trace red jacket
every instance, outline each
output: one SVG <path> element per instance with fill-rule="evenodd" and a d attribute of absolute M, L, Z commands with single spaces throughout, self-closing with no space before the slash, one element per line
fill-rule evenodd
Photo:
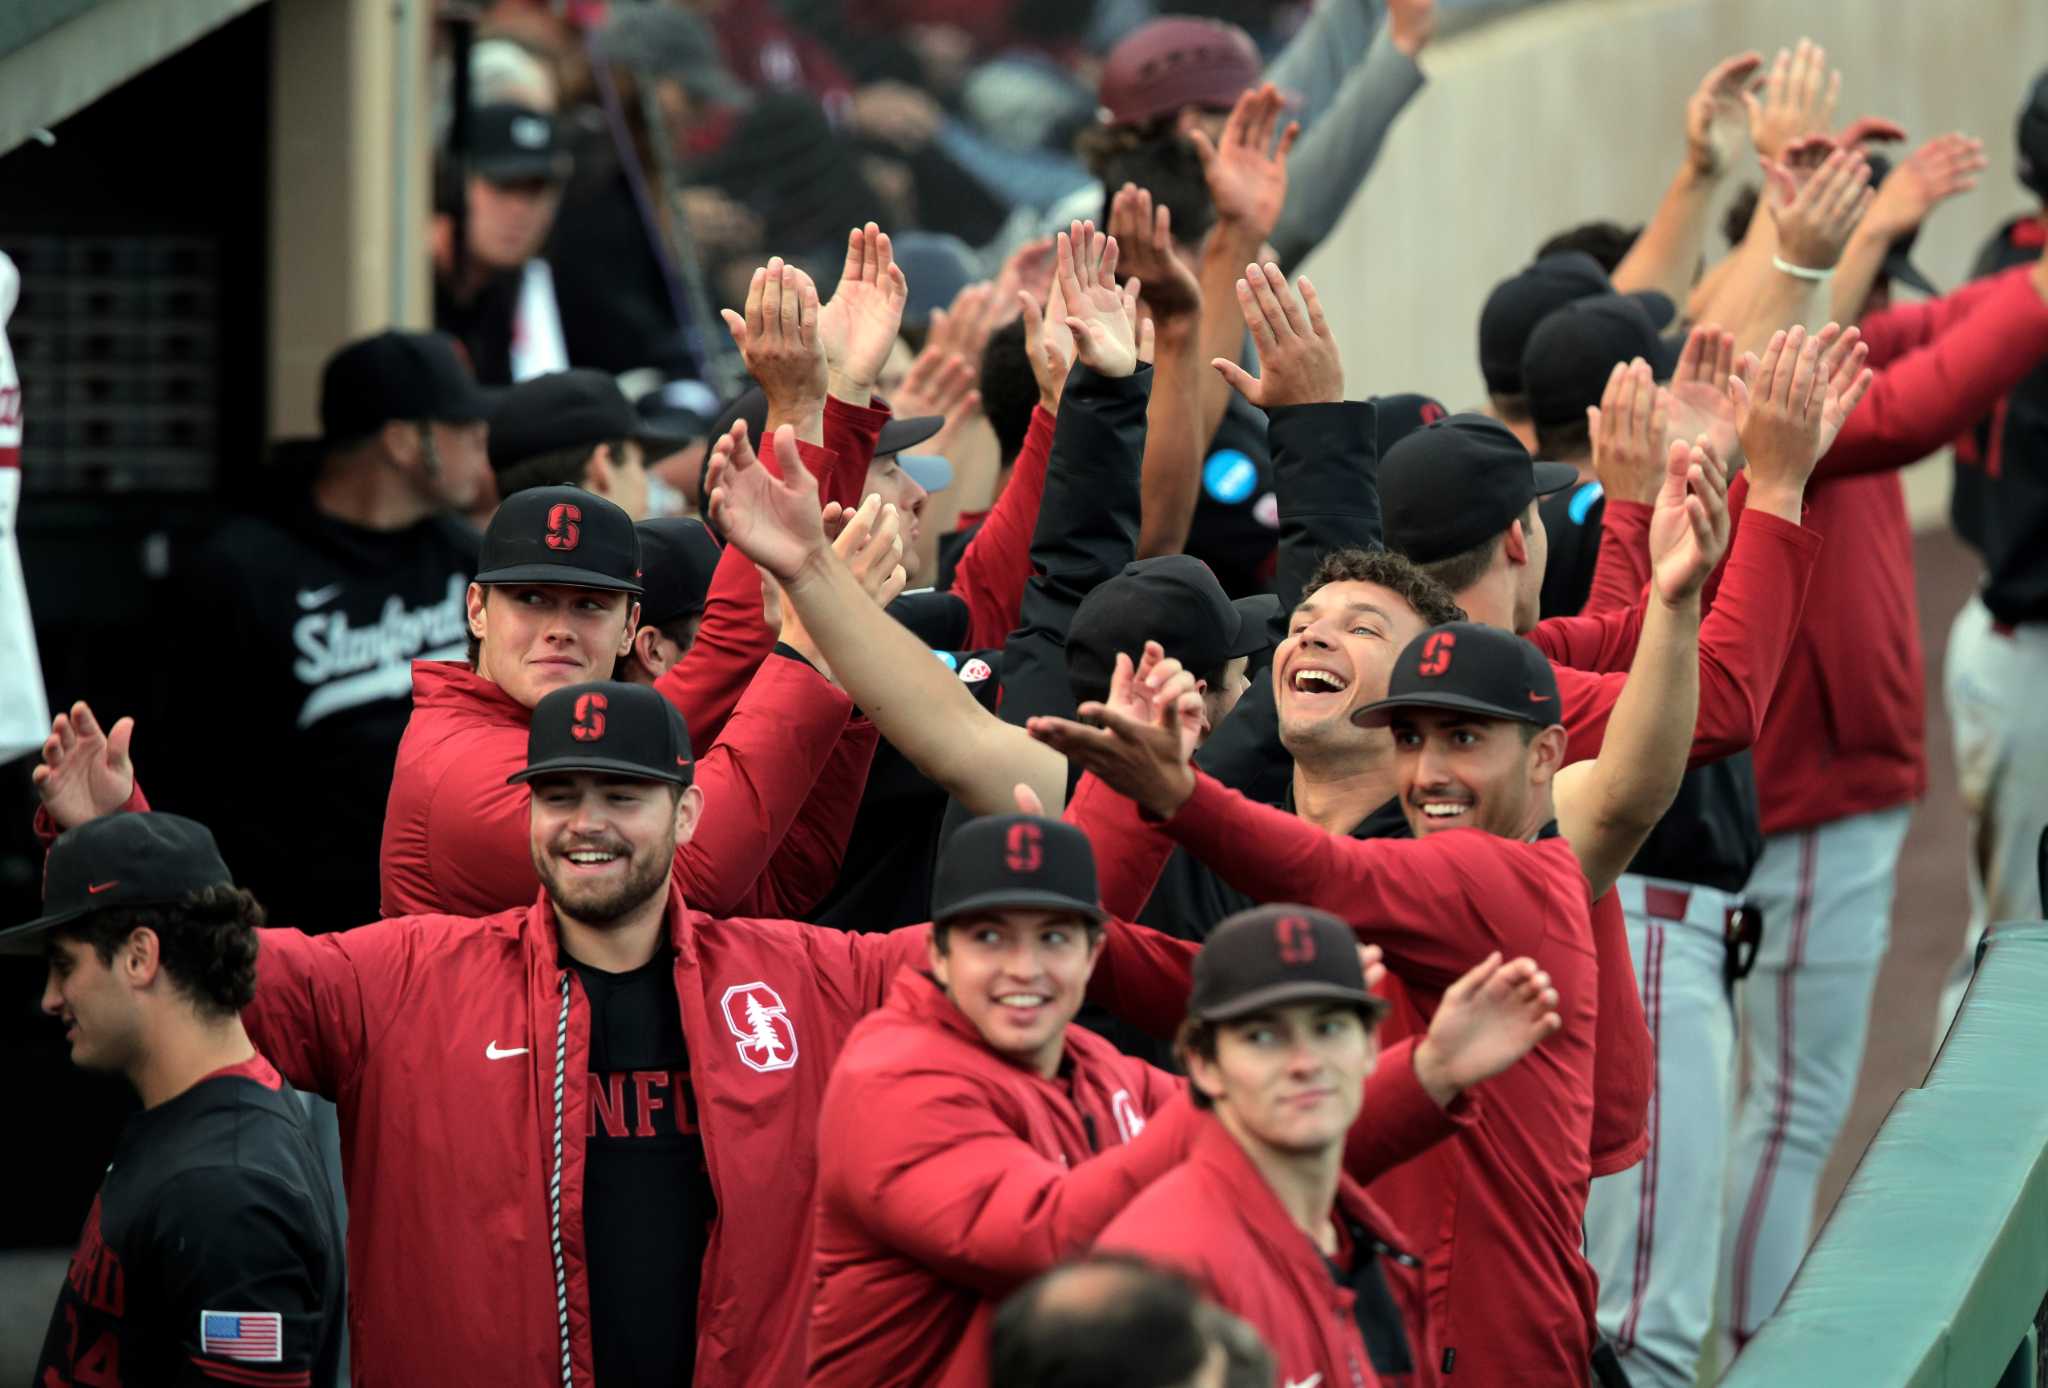
<path fill-rule="evenodd" d="M 1143 1192 L 1109 1224 L 1096 1245 L 1101 1249 L 1132 1253 L 1183 1272 L 1213 1301 L 1252 1325 L 1272 1352 L 1280 1384 L 1322 1383 L 1330 1388 L 1375 1388 L 1379 1383 L 1356 1319 L 1354 1294 L 1335 1280 L 1320 1251 L 1298 1227 L 1235 1139 L 1213 1118 L 1202 1122 L 1189 1160 Z M 1335 1209 L 1349 1221 L 1377 1233 L 1388 1223 L 1347 1175 L 1340 1182 Z M 1345 1249 L 1351 1259 L 1374 1257 L 1370 1247 Z"/>
<path fill-rule="evenodd" d="M 1775 834 L 1914 801 L 1926 792 L 1924 672 L 1913 580 L 1911 536 L 1900 483 L 1890 471 L 1930 454 L 1979 420 L 2048 356 L 2048 304 L 2031 281 L 2032 266 L 2019 266 L 1925 303 L 1896 306 L 1862 320 L 1876 381 L 1818 467 L 1807 493 L 1806 527 L 1829 538 L 1825 559 L 1814 570 L 1808 599 L 1816 619 L 1801 625 L 1754 751 L 1763 830 Z"/>
<path fill-rule="evenodd" d="M 1425 1331 L 1418 1383 L 1436 1384 L 1448 1355 L 1459 1384 L 1584 1385 L 1591 1348 L 1596 1280 L 1583 1255 L 1583 1215 L 1589 1180 L 1598 997 L 1598 965 L 1585 878 L 1569 845 L 1556 836 L 1526 843 L 1466 829 L 1415 840 L 1336 837 L 1280 809 L 1254 804 L 1201 774 L 1194 795 L 1166 825 L 1167 832 L 1241 891 L 1260 899 L 1298 901 L 1340 914 L 1385 952 L 1394 1012 L 1381 1031 L 1386 1044 L 1425 1033 L 1443 990 L 1489 950 L 1538 959 L 1560 993 L 1561 1031 L 1487 1086 L 1480 1118 L 1457 1139 L 1389 1171 L 1372 1188 L 1408 1249 L 1422 1259 L 1420 1287 Z M 1186 952 L 1115 926 L 1096 974 L 1096 997 L 1129 1021 L 1159 1031 L 1188 975 Z"/>
<path fill-rule="evenodd" d="M 313 938 L 288 930 L 261 931 L 256 999 L 242 1016 L 254 1041 L 294 1085 L 338 1103 L 347 1194 L 352 1354 L 358 1384 L 555 1388 L 563 1383 L 564 1334 L 574 1385 L 593 1383 L 582 1215 L 589 1012 L 579 981 L 558 956 L 554 913 L 545 901 L 479 919 L 417 916 Z M 697 1312 L 699 1388 L 758 1388 L 802 1382 L 819 1106 L 834 1058 L 859 1017 L 881 1003 L 890 978 L 925 955 L 926 927 L 862 936 L 777 920 L 719 920 L 688 908 L 672 883 L 667 916 L 696 1106 L 717 1207 Z M 786 1062 L 762 1065 L 747 1048 L 759 1020 L 735 1014 L 742 1000 L 763 1001 L 789 1047 Z M 550 1215 L 553 1142 L 561 1134 L 559 1220 Z M 559 1233 L 563 1280 L 559 1303 L 551 1237 Z M 518 1059 L 486 1059 L 486 1050 L 528 1052 Z"/>
<path fill-rule="evenodd" d="M 877 736 L 865 719 L 849 723 L 850 699 L 802 661 L 784 658 L 765 661 L 724 734 L 698 757 L 694 775 L 711 808 L 676 857 L 676 875 L 688 897 L 714 912 L 799 916 L 822 898 L 836 876 Z M 539 888 L 529 849 L 529 788 L 505 779 L 525 765 L 531 711 L 460 662 L 418 662 L 414 666 L 414 710 L 399 747 L 382 837 L 382 904 L 387 916 L 427 914 L 484 915 L 530 902 Z"/>
<path fill-rule="evenodd" d="M 1122 1054 L 1100 1036 L 1073 1026 L 1059 1080 L 1049 1082 L 991 1052 L 973 1026 L 927 976 L 906 971 L 883 1008 L 856 1028 L 831 1079 L 821 1116 L 816 1298 L 811 1320 L 810 1384 L 868 1388 L 885 1384 L 981 1387 L 987 1379 L 986 1326 L 1002 1296 L 1084 1247 L 1136 1193 L 1184 1158 L 1195 1115 L 1180 1079 Z M 1475 1107 L 1467 1099 L 1441 1110 L 1414 1078 L 1411 1045 L 1385 1053 L 1371 1078 L 1350 1159 L 1370 1176 L 1472 1123 Z"/>
<path fill-rule="evenodd" d="M 1056 419 L 1041 406 L 1034 406 L 1027 434 L 1006 484 L 957 563 L 951 590 L 964 600 L 969 610 L 969 631 L 960 648 L 968 650 L 1000 648 L 1018 624 L 1024 589 L 1033 575 L 1030 547 L 1044 493 Z"/>

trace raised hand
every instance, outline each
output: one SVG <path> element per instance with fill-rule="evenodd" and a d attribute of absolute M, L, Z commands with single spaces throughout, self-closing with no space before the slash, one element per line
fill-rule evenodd
<path fill-rule="evenodd" d="M 88 705 L 82 700 L 53 718 L 51 732 L 41 749 L 41 763 L 33 768 L 31 778 L 45 811 L 60 829 L 67 829 L 119 810 L 132 796 L 136 784 L 129 751 L 134 729 L 133 717 L 120 718 L 109 732 L 102 730 Z"/>
<path fill-rule="evenodd" d="M 1143 283 L 1134 277 L 1124 289 L 1119 289 L 1114 276 L 1120 250 L 1115 237 L 1096 232 L 1091 223 L 1081 223 L 1078 233 L 1061 233 L 1058 238 L 1056 282 L 1066 310 L 1064 322 L 1080 360 L 1105 377 L 1131 376 L 1140 361 L 1140 330 L 1136 304 Z"/>
<path fill-rule="evenodd" d="M 1436 31 L 1437 0 L 1388 0 L 1387 9 L 1390 41 L 1394 48 L 1412 62 L 1432 39 Z"/>
<path fill-rule="evenodd" d="M 866 593 L 883 608 L 900 594 L 908 578 L 901 562 L 904 550 L 900 513 L 893 504 L 883 505 L 878 494 L 870 494 L 858 509 L 848 513 L 845 524 L 833 541 L 832 549 L 846 563 Z"/>
<path fill-rule="evenodd" d="M 1745 99 L 1763 59 L 1753 50 L 1724 60 L 1704 76 L 1687 103 L 1685 121 L 1688 161 L 1694 172 L 1702 177 L 1716 177 L 1726 172 L 1733 162 L 1737 145 L 1746 133 L 1748 115 Z"/>
<path fill-rule="evenodd" d="M 1466 1089 L 1502 1073 L 1561 1028 L 1558 993 L 1534 960 L 1525 957 L 1504 963 L 1496 950 L 1451 985 L 1444 993 L 1424 1039 L 1414 1049 L 1413 1062 L 1417 1079 L 1440 1106 L 1447 1105 Z"/>
<path fill-rule="evenodd" d="M 1825 457 L 1849 416 L 1874 382 L 1874 372 L 1867 368 L 1868 346 L 1860 339 L 1860 329 L 1853 326 L 1835 335 L 1835 324 L 1828 324 L 1818 336 L 1824 347 L 1818 368 L 1827 381 L 1816 457 Z"/>
<path fill-rule="evenodd" d="M 1819 366 L 1824 344 L 1820 336 L 1808 337 L 1802 325 L 1773 334 L 1761 361 L 1746 353 L 1728 385 L 1736 409 L 1738 430 L 1751 467 L 1752 494 L 1769 493 L 1791 498 L 1800 497 L 1820 454 L 1819 441 L 1823 425 L 1827 379 Z"/>
<path fill-rule="evenodd" d="M 1136 669 L 1127 654 L 1118 653 L 1109 702 L 1084 702 L 1076 712 L 1085 722 L 1042 716 L 1027 720 L 1027 731 L 1159 818 L 1170 817 L 1192 795 L 1196 780 L 1191 762 L 1200 724 L 1200 695 L 1186 692 L 1173 702 L 1160 701 L 1151 720 L 1134 717 L 1120 707 L 1129 703 Z"/>
<path fill-rule="evenodd" d="M 853 394 L 858 403 L 865 403 L 897 338 L 907 294 L 907 283 L 901 269 L 895 264 L 890 238 L 872 222 L 851 231 L 841 277 L 830 301 L 819 310 L 817 332 L 835 381 L 835 393 Z"/>
<path fill-rule="evenodd" d="M 1265 410 L 1286 405 L 1343 401 L 1344 397 L 1343 371 L 1339 354 L 1312 283 L 1304 275 L 1297 280 L 1299 295 L 1289 289 L 1276 263 L 1262 266 L 1250 264 L 1235 286 L 1240 308 L 1257 350 L 1261 374 L 1256 379 L 1228 358 L 1213 358 L 1211 364 L 1249 402 Z"/>
<path fill-rule="evenodd" d="M 1653 505 L 1663 482 L 1663 440 L 1668 430 L 1669 392 L 1658 390 L 1651 367 L 1643 358 L 1614 365 L 1599 405 L 1587 409 L 1594 472 L 1608 498 Z"/>
<path fill-rule="evenodd" d="M 778 477 L 759 461 L 749 441 L 746 422 L 741 420 L 715 442 L 707 466 L 710 512 L 729 542 L 773 578 L 787 584 L 828 548 L 816 482 L 797 453 L 794 430 L 787 425 L 776 431 L 772 443 L 782 475 Z"/>
<path fill-rule="evenodd" d="M 1055 273 L 1045 310 L 1041 313 L 1032 295 L 1019 291 L 1019 305 L 1024 325 L 1027 355 L 1040 390 L 1040 404 L 1049 413 L 1056 414 L 1063 389 L 1073 361 L 1074 347 L 1071 330 L 1067 328 L 1065 300 Z"/>
<path fill-rule="evenodd" d="M 726 309 L 721 311 L 751 375 L 761 387 L 773 411 L 795 416 L 811 405 L 821 407 L 827 391 L 827 355 L 820 339 L 820 311 L 815 285 L 805 273 L 775 256 L 751 278 L 744 315 Z"/>
<path fill-rule="evenodd" d="M 1778 233 L 1781 258 L 1792 265 L 1812 270 L 1831 270 L 1873 200 L 1867 160 L 1857 151 L 1835 148 L 1802 183 L 1795 168 L 1786 163 L 1766 162 L 1767 203 Z"/>
<path fill-rule="evenodd" d="M 1231 224 L 1262 241 L 1271 236 L 1284 204 L 1287 187 L 1286 159 L 1300 131 L 1299 122 L 1289 122 L 1275 144 L 1274 135 L 1285 104 L 1275 85 L 1267 83 L 1244 92 L 1234 106 L 1219 140 L 1214 142 L 1197 126 L 1187 133 L 1198 154 L 1219 222 Z"/>
<path fill-rule="evenodd" d="M 1905 128 L 1890 119 L 1865 115 L 1853 120 L 1833 137 L 1833 143 L 1844 148 L 1857 148 L 1866 143 L 1902 141 L 1908 137 Z"/>
<path fill-rule="evenodd" d="M 1793 50 L 1780 49 L 1760 90 L 1742 94 L 1748 111 L 1752 143 L 1762 159 L 1777 160 L 1800 137 L 1829 131 L 1840 90 L 1841 74 L 1827 69 L 1825 50 L 1804 37 Z"/>
<path fill-rule="evenodd" d="M 1667 453 L 1665 476 L 1652 516 L 1648 540 L 1652 566 L 1652 584 L 1661 600 L 1674 608 L 1697 597 L 1728 547 L 1731 528 L 1726 498 L 1727 476 L 1704 440 L 1674 442 Z"/>
<path fill-rule="evenodd" d="M 1732 403 L 1727 396 L 1727 383 L 1735 362 L 1735 335 L 1712 323 L 1697 324 L 1687 336 L 1679 361 L 1666 388 L 1668 429 L 1653 455 L 1659 475 L 1665 451 L 1673 440 L 1707 437 L 1711 451 L 1731 477 L 1744 466 Z"/>
<path fill-rule="evenodd" d="M 1162 202 L 1155 206 L 1150 192 L 1127 181 L 1112 197 L 1107 228 L 1118 244 L 1121 263 L 1126 274 L 1143 281 L 1143 301 L 1157 319 L 1189 318 L 1201 312 L 1202 298 L 1199 280 L 1175 252 L 1169 208 Z"/>
<path fill-rule="evenodd" d="M 1938 204 L 1976 187 L 1976 175 L 1987 166 L 1982 141 L 1954 131 L 1928 140 L 1899 163 L 1877 189 L 1865 221 L 1866 230 L 1895 240 L 1917 228 Z"/>
<path fill-rule="evenodd" d="M 1051 235 L 1044 235 L 1022 243 L 1006 258 L 994 281 L 991 304 L 991 330 L 1005 326 L 1018 312 L 1018 294 L 1027 292 L 1035 300 L 1043 299 L 1049 291 L 1055 267 L 1055 240 Z"/>

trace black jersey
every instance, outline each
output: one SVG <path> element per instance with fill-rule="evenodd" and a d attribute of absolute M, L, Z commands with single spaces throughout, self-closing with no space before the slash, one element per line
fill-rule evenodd
<path fill-rule="evenodd" d="M 135 1116 L 124 1130 L 88 1217 L 54 1310 L 35 1378 L 35 1387 L 232 1384 L 247 1388 L 329 1388 L 336 1380 L 344 1311 L 343 1256 L 330 1191 L 296 1097 L 261 1056 L 203 1079 L 179 1096 Z"/>

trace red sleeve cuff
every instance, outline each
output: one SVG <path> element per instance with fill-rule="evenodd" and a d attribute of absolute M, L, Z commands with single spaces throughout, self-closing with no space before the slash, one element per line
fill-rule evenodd
<path fill-rule="evenodd" d="M 40 844 L 47 849 L 63 831 L 49 815 L 46 809 L 39 804 L 34 813 L 32 830 Z M 134 784 L 130 797 L 112 813 L 132 813 L 149 812 L 151 808 L 143 792 L 138 779 Z"/>
<path fill-rule="evenodd" d="M 852 404 L 837 397 L 827 397 L 825 415 L 832 416 L 850 430 L 877 437 L 884 426 L 892 417 L 892 413 L 887 406 L 861 406 Z"/>

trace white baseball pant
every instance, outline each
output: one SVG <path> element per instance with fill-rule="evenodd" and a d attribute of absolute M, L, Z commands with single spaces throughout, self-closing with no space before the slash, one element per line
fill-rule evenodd
<path fill-rule="evenodd" d="M 1755 966 L 1741 993 L 1739 1010 L 1748 1077 L 1739 1108 L 1730 1163 L 1723 1242 L 1720 1324 L 1737 1352 L 1775 1307 L 1808 1247 L 1819 1180 L 1844 1122 L 1861 1067 L 1876 975 L 1888 940 L 1896 870 L 1912 807 L 1900 806 L 1771 836 L 1744 895 L 1763 915 L 1763 934 Z"/>
<path fill-rule="evenodd" d="M 2035 701 L 2048 686 L 2048 624 L 2000 627 L 1975 594 L 1959 612 L 1951 629 L 1945 665 L 1946 702 L 1951 720 L 1959 781 L 1970 830 L 1969 874 L 1971 909 L 1967 938 L 1945 985 L 1936 1018 L 1936 1044 L 1944 1035 L 1973 973 L 1976 949 L 1988 925 L 2003 921 L 2041 919 L 2043 912 L 2037 856 L 2044 825 L 2048 825 L 2048 716 Z"/>
<path fill-rule="evenodd" d="M 1692 1388 L 1711 1321 L 1722 1223 L 1721 1203 L 1702 1194 L 1720 1191 L 1725 1181 L 1733 1078 L 1734 1016 L 1725 987 L 1725 926 L 1734 897 L 1711 888 L 1629 874 L 1616 882 L 1656 1060 L 1656 1082 L 1648 1117 L 1651 1144 L 1635 1168 L 1593 1180 L 1586 1213 L 1587 1252 L 1600 1280 L 1598 1320 L 1635 1388 Z"/>

